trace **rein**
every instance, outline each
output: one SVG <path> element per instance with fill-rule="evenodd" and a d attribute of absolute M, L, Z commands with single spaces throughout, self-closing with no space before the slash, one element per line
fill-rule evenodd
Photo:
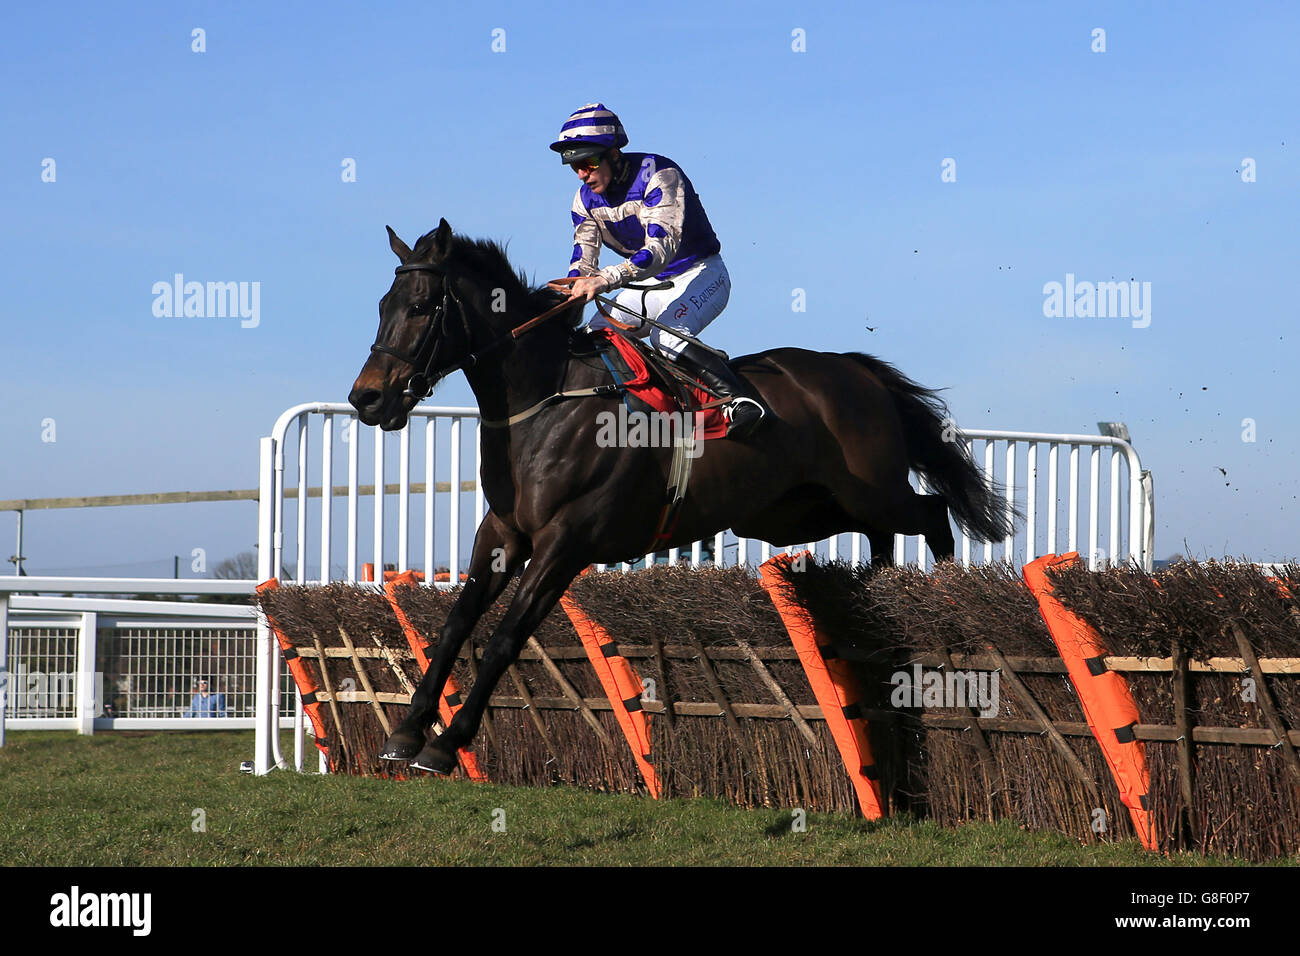
<path fill-rule="evenodd" d="M 726 353 L 710 346 L 683 330 L 671 328 L 612 299 L 597 295 L 595 299 L 597 310 L 603 318 L 613 326 L 626 331 L 630 331 L 640 327 L 637 325 L 625 324 L 616 320 L 602 306 L 610 306 L 632 315 L 642 323 L 647 324 L 673 335 L 699 347 L 726 361 L 728 357 Z M 661 283 L 657 286 L 643 287 L 630 287 L 652 291 L 658 288 L 671 287 L 671 283 Z"/>
<path fill-rule="evenodd" d="M 567 299 L 498 337 L 483 348 L 460 361 L 435 371 L 433 365 L 436 351 L 435 332 L 445 325 L 451 304 L 455 304 L 468 342 L 471 336 L 463 304 L 454 292 L 449 273 L 432 263 L 408 263 L 395 268 L 395 275 L 413 272 L 426 272 L 443 277 L 444 293 L 442 303 L 436 308 L 412 353 L 407 354 L 376 342 L 370 351 L 388 354 L 410 365 L 414 371 L 403 394 L 419 401 L 431 394 L 435 383 L 453 372 L 474 367 L 486 356 L 513 342 L 555 315 L 575 305 L 573 299 Z M 505 428 L 529 419 L 553 403 L 567 398 L 618 395 L 624 386 L 612 384 L 580 389 L 558 391 L 517 414 L 501 420 L 481 418 L 482 426 L 490 428 Z M 597 310 L 617 329 L 625 334 L 635 327 L 615 321 L 600 305 L 608 305 L 627 312 L 641 320 L 668 331 L 717 354 L 725 356 L 682 331 L 669 329 L 613 300 L 597 295 Z M 562 294 L 578 277 L 565 277 L 549 281 L 547 287 Z M 668 362 L 664 366 L 682 381 L 681 373 Z M 710 402 L 699 408 L 706 409 L 722 402 Z"/>

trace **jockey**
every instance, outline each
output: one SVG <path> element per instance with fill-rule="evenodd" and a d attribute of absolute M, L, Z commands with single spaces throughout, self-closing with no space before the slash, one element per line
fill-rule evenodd
<path fill-rule="evenodd" d="M 693 186 L 679 166 L 660 154 L 620 152 L 629 141 L 617 116 L 599 103 L 581 107 L 564 122 L 559 139 L 550 146 L 582 179 L 571 209 L 575 238 L 569 277 L 577 277 L 570 294 L 590 301 L 600 293 L 620 289 L 615 301 L 628 310 L 695 337 L 723 311 L 730 294 L 730 278 L 719 253 L 721 248 Z M 642 321 L 633 334 L 649 337 L 656 348 L 729 402 L 724 407 L 730 437 L 745 438 L 765 416 L 766 409 L 755 390 L 737 375 L 720 355 Z M 597 268 L 601 244 L 627 260 L 601 269 Z M 609 327 L 603 316 L 589 322 L 590 330 Z M 619 323 L 636 324 L 640 320 L 620 310 Z M 639 280 L 649 280 L 650 290 L 628 286 Z"/>

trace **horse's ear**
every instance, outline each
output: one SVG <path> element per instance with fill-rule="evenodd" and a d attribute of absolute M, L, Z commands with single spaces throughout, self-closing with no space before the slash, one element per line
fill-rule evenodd
<path fill-rule="evenodd" d="M 421 236 L 415 245 L 413 255 L 417 261 L 436 263 L 444 261 L 451 252 L 453 235 L 452 230 L 444 217 L 437 228 Z"/>
<path fill-rule="evenodd" d="M 412 251 L 397 235 L 390 226 L 385 226 L 389 237 L 390 247 L 400 260 L 404 263 L 412 256 Z"/>
<path fill-rule="evenodd" d="M 451 227 L 445 218 L 440 218 L 440 222 L 434 236 L 434 260 L 440 260 L 444 258 L 450 253 L 453 234 Z"/>

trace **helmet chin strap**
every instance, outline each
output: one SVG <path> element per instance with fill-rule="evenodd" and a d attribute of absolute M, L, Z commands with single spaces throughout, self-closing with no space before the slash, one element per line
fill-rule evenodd
<path fill-rule="evenodd" d="M 611 173 L 611 180 L 610 185 L 623 185 L 627 178 L 631 164 L 622 153 L 620 149 L 618 158 Z"/>

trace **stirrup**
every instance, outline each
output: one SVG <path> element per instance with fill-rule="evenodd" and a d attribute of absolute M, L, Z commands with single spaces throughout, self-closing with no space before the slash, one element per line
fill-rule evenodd
<path fill-rule="evenodd" d="M 762 403 L 753 399 L 743 396 L 735 396 L 723 409 L 724 417 L 728 424 L 727 437 L 743 438 L 752 432 L 766 417 L 766 410 Z M 736 423 L 737 413 L 746 406 L 750 406 L 757 411 L 757 417 L 747 417 L 742 415 L 740 422 Z"/>

